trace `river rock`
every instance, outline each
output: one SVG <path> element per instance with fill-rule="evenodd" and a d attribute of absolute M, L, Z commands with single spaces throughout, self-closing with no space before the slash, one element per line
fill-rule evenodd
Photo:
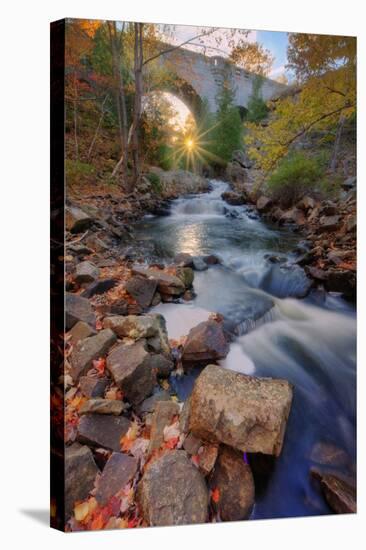
<path fill-rule="evenodd" d="M 322 216 L 319 221 L 320 221 L 319 226 L 317 229 L 318 232 L 334 231 L 340 227 L 340 216 L 336 215 L 331 215 L 333 216 Z"/>
<path fill-rule="evenodd" d="M 171 372 L 174 368 L 174 364 L 173 361 L 162 354 L 151 355 L 151 368 L 155 369 L 158 377 L 168 378 Z"/>
<path fill-rule="evenodd" d="M 288 381 L 279 379 L 263 378 L 258 378 L 241 374 L 213 365 L 209 365 L 204 369 L 196 380 L 190 399 L 190 405 L 189 428 L 197 437 L 214 443 L 221 442 L 244 452 L 271 454 L 279 456 L 282 449 L 287 420 L 289 415 L 292 399 L 292 387 Z"/>
<path fill-rule="evenodd" d="M 103 294 L 115 286 L 119 282 L 114 279 L 104 279 L 106 280 L 96 281 L 88 286 L 81 294 L 84 298 L 90 298 L 95 295 Z"/>
<path fill-rule="evenodd" d="M 320 482 L 321 489 L 328 504 L 333 511 L 339 514 L 353 513 L 357 513 L 356 494 L 356 488 L 353 483 L 332 474 L 325 474 L 313 468 L 311 472 L 312 477 Z"/>
<path fill-rule="evenodd" d="M 146 399 L 136 407 L 136 411 L 138 415 L 145 415 L 154 411 L 159 401 L 171 401 L 171 396 L 168 391 L 161 390 Z"/>
<path fill-rule="evenodd" d="M 77 501 L 81 501 L 87 498 L 88 494 L 93 490 L 95 478 L 99 470 L 94 460 L 92 452 L 87 446 L 82 446 L 77 443 L 65 448 L 65 515 L 67 520 L 72 513 L 74 506 Z"/>
<path fill-rule="evenodd" d="M 180 267 L 193 267 L 193 260 L 192 256 L 188 253 L 181 252 L 174 259 L 174 265 L 176 265 Z"/>
<path fill-rule="evenodd" d="M 150 453 L 160 448 L 164 441 L 164 428 L 172 423 L 174 417 L 180 414 L 180 408 L 177 402 L 171 401 L 161 401 L 157 402 L 153 416 L 151 426 L 149 450 L 149 454 Z"/>
<path fill-rule="evenodd" d="M 221 194 L 221 198 L 230 205 L 236 206 L 245 204 L 245 198 L 241 195 L 238 193 L 231 191 L 226 191 L 228 192 L 224 192 Z"/>
<path fill-rule="evenodd" d="M 146 397 L 151 394 L 155 383 L 155 375 L 151 363 L 151 356 L 147 351 L 143 340 L 131 345 L 118 345 L 109 355 L 107 359 L 107 367 L 116 383 L 122 390 L 128 401 L 135 405 L 142 401 Z"/>
<path fill-rule="evenodd" d="M 70 373 L 74 381 L 77 381 L 81 375 L 85 374 L 92 366 L 92 361 L 104 356 L 114 343 L 116 342 L 117 338 L 113 331 L 109 329 L 99 331 L 95 336 L 89 337 L 83 340 L 79 341 L 73 350 L 70 358 L 71 368 Z"/>
<path fill-rule="evenodd" d="M 83 395 L 89 398 L 94 398 L 103 397 L 106 389 L 110 383 L 110 381 L 107 377 L 103 377 L 81 376 L 79 382 L 80 389 Z"/>
<path fill-rule="evenodd" d="M 151 279 L 157 282 L 158 287 L 158 291 L 162 294 L 167 295 L 178 296 L 184 293 L 185 289 L 184 285 L 180 279 L 174 275 L 169 274 L 161 270 L 150 269 L 145 267 L 137 266 L 132 267 L 132 272 L 136 275 L 140 275 L 147 278 Z"/>
<path fill-rule="evenodd" d="M 194 256 L 193 259 L 193 269 L 197 271 L 204 271 L 208 269 L 208 265 L 207 264 L 203 259 L 202 257 L 198 256 Z"/>
<path fill-rule="evenodd" d="M 139 276 L 135 276 L 130 279 L 126 282 L 125 288 L 130 295 L 135 299 L 140 306 L 144 308 L 148 308 L 151 304 L 157 287 L 157 281 L 153 279 L 148 278 Z"/>
<path fill-rule="evenodd" d="M 272 206 L 273 202 L 271 198 L 263 195 L 264 196 L 259 197 L 256 204 L 256 207 L 259 212 L 265 212 L 269 211 Z"/>
<path fill-rule="evenodd" d="M 182 360 L 185 365 L 204 365 L 210 362 L 225 358 L 229 351 L 229 345 L 227 341 L 221 324 L 213 320 L 208 320 L 191 329 L 187 337 L 182 356 Z"/>
<path fill-rule="evenodd" d="M 123 402 L 119 400 L 106 399 L 100 398 L 92 398 L 87 401 L 80 407 L 79 411 L 79 415 L 91 413 L 100 414 L 109 414 L 117 416 L 121 414 L 125 407 Z"/>
<path fill-rule="evenodd" d="M 326 290 L 335 292 L 339 292 L 343 294 L 350 299 L 354 299 L 356 295 L 356 274 L 354 271 L 337 269 L 330 269 L 326 272 L 327 274 L 325 284 Z"/>
<path fill-rule="evenodd" d="M 176 272 L 177 277 L 179 277 L 185 286 L 185 288 L 191 288 L 193 283 L 194 277 L 194 273 L 191 267 L 177 267 Z"/>
<path fill-rule="evenodd" d="M 213 444 L 206 443 L 199 448 L 198 456 L 199 460 L 198 464 L 200 469 L 204 476 L 207 476 L 213 469 L 215 465 L 218 454 L 218 444 Z"/>
<path fill-rule="evenodd" d="M 82 321 L 94 327 L 96 323 L 95 315 L 91 306 L 90 302 L 85 298 L 83 298 L 75 294 L 66 293 L 66 302 L 65 306 L 66 312 L 66 329 L 68 330 L 72 328 L 78 321 Z"/>
<path fill-rule="evenodd" d="M 117 316 L 108 317 L 103 320 L 103 324 L 104 328 L 109 328 L 121 338 L 127 337 L 136 341 L 144 338 L 149 340 L 157 337 L 160 342 L 160 346 L 157 351 L 161 350 L 166 353 L 170 353 L 170 349 L 164 316 L 157 314 L 148 314 L 150 315 L 138 316 L 134 315 L 122 316 Z M 152 340 L 151 347 L 156 348 L 156 344 Z"/>
<path fill-rule="evenodd" d="M 69 333 L 71 336 L 71 344 L 76 345 L 79 341 L 84 339 L 90 336 L 93 336 L 97 334 L 96 330 L 93 328 L 88 324 L 83 321 L 78 321 L 72 328 Z"/>
<path fill-rule="evenodd" d="M 202 445 L 202 441 L 191 433 L 189 433 L 184 440 L 183 445 L 184 450 L 186 450 L 188 454 L 193 455 L 197 455 L 198 451 Z"/>
<path fill-rule="evenodd" d="M 138 488 L 138 500 L 144 520 L 151 526 L 178 525 L 204 523 L 208 516 L 208 492 L 204 479 L 196 467 L 191 463 L 186 452 L 181 450 L 168 452 L 153 462 L 145 472 Z"/>
<path fill-rule="evenodd" d="M 98 481 L 97 490 L 95 496 L 96 499 L 101 506 L 104 506 L 108 503 L 109 499 L 125 487 L 134 477 L 137 471 L 137 461 L 135 458 L 120 452 L 113 452 L 108 460 Z"/>
<path fill-rule="evenodd" d="M 93 447 L 101 447 L 115 451 L 120 451 L 120 440 L 127 432 L 130 426 L 130 422 L 127 418 L 120 416 L 93 414 L 86 414 L 81 417 L 78 426 L 78 430 L 77 439 L 80 443 L 84 443 Z"/>
<path fill-rule="evenodd" d="M 97 280 L 99 276 L 99 269 L 92 263 L 88 261 L 84 261 L 79 263 L 76 267 L 75 277 L 75 281 L 79 284 L 87 283 L 89 282 L 93 282 Z"/>
<path fill-rule="evenodd" d="M 247 519 L 251 511 L 254 504 L 255 490 L 253 476 L 249 465 L 245 463 L 242 453 L 239 452 L 226 446 L 220 446 L 219 455 L 215 465 L 215 469 L 211 481 L 211 486 L 218 489 L 219 499 L 217 505 L 220 517 L 224 521 L 237 521 Z"/>
<path fill-rule="evenodd" d="M 65 209 L 65 221 L 66 229 L 72 233 L 76 233 L 81 232 L 88 228 L 92 223 L 92 218 L 82 210 L 80 208 L 73 206 L 67 206 Z"/>

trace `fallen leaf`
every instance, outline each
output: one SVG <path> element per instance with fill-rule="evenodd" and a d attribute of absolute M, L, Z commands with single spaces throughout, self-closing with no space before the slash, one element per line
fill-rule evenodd
<path fill-rule="evenodd" d="M 100 376 L 104 375 L 105 370 L 106 366 L 106 360 L 105 358 L 101 358 L 97 360 L 94 360 L 93 363 L 93 367 L 97 370 L 98 374 L 98 376 Z"/>
<path fill-rule="evenodd" d="M 140 428 L 139 424 L 135 421 L 133 421 L 131 425 L 126 434 L 122 437 L 120 441 L 121 449 L 125 452 L 129 452 L 132 445 L 132 444 L 136 439 L 139 433 Z"/>
<path fill-rule="evenodd" d="M 74 515 L 76 520 L 80 522 L 82 522 L 88 516 L 89 512 L 89 505 L 87 501 L 79 504 L 74 507 Z"/>
<path fill-rule="evenodd" d="M 218 488 L 216 486 L 211 492 L 211 498 L 213 502 L 217 504 L 219 501 L 220 497 L 220 493 Z"/>

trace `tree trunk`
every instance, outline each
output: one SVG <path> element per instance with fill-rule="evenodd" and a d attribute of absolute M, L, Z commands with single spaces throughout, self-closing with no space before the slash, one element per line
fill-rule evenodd
<path fill-rule="evenodd" d="M 143 23 L 135 23 L 134 26 L 135 33 L 134 50 L 134 65 L 135 89 L 133 120 L 131 134 L 133 162 L 133 181 L 135 185 L 138 181 L 140 176 L 139 147 L 139 127 L 142 109 L 143 82 L 142 79 L 143 53 Z"/>
<path fill-rule="evenodd" d="M 341 141 L 341 137 L 343 128 L 345 122 L 345 118 L 343 114 L 344 113 L 341 113 L 339 119 L 337 127 L 336 135 L 335 140 L 332 156 L 330 164 L 330 171 L 335 172 L 337 165 L 337 160 Z"/>
<path fill-rule="evenodd" d="M 118 38 L 116 24 L 115 22 L 107 21 L 111 46 L 112 56 L 113 73 L 115 81 L 115 88 L 116 104 L 118 117 L 121 146 L 121 158 L 118 164 L 118 169 L 121 167 L 123 176 L 127 181 L 128 144 L 128 127 L 126 101 L 122 71 L 121 66 L 120 45 L 118 42 Z M 116 175 L 116 170 L 114 170 L 112 175 Z M 122 39 L 120 44 L 123 44 Z"/>

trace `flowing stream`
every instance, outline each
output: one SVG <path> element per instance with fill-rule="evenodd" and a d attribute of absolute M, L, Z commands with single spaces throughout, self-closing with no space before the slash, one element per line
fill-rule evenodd
<path fill-rule="evenodd" d="M 148 261 L 170 262 L 180 252 L 201 255 L 215 254 L 222 262 L 206 270 L 195 272 L 194 289 L 197 295 L 193 301 L 181 304 L 162 303 L 154 309 L 163 314 L 167 322 L 169 338 L 175 338 L 187 334 L 192 327 L 206 319 L 211 311 L 224 314 L 226 328 L 233 338 L 227 358 L 221 362 L 222 366 L 246 374 L 287 378 L 294 386 L 294 399 L 287 428 L 282 455 L 272 463 L 264 484 L 256 486 L 256 502 L 251 518 L 269 518 L 327 514 L 330 510 L 309 476 L 310 468 L 318 464 L 311 458 L 312 448 L 320 442 L 336 445 L 348 454 L 350 465 L 342 465 L 342 470 L 354 467 L 356 451 L 356 317 L 354 308 L 337 295 L 312 291 L 307 295 L 309 283 L 302 269 L 293 264 L 294 250 L 302 239 L 292 231 L 271 227 L 260 220 L 249 206 L 229 206 L 221 198 L 221 192 L 228 190 L 228 184 L 212 179 L 210 193 L 187 196 L 173 201 L 169 216 L 147 217 L 136 226 L 136 236 Z M 182 400 L 189 395 L 198 372 L 193 371 L 180 379 L 172 377 L 172 384 Z"/>

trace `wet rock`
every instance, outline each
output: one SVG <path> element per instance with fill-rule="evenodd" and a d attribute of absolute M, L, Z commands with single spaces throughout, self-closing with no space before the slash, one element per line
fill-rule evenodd
<path fill-rule="evenodd" d="M 128 419 L 122 416 L 94 414 L 86 414 L 81 417 L 78 426 L 78 430 L 77 439 L 80 443 L 84 443 L 93 447 L 101 447 L 115 451 L 120 451 L 120 440 L 127 432 L 130 426 L 130 423 Z"/>
<path fill-rule="evenodd" d="M 350 459 L 346 452 L 335 445 L 331 443 L 327 442 L 317 442 L 313 447 L 310 455 L 310 459 L 314 462 L 324 465 L 335 467 L 347 467 L 350 463 Z"/>
<path fill-rule="evenodd" d="M 112 288 L 118 283 L 118 281 L 114 279 L 106 279 L 101 281 L 97 281 L 88 286 L 80 295 L 86 298 L 90 298 L 95 295 L 99 295 L 105 293 Z"/>
<path fill-rule="evenodd" d="M 156 372 L 158 377 L 165 378 L 169 377 L 170 374 L 174 367 L 173 361 L 166 357 L 162 354 L 156 354 L 151 357 L 151 366 Z"/>
<path fill-rule="evenodd" d="M 225 358 L 229 351 L 229 345 L 227 341 L 221 324 L 212 320 L 208 320 L 191 329 L 187 337 L 182 356 L 182 360 L 185 365 L 204 365 L 210 362 Z"/>
<path fill-rule="evenodd" d="M 192 256 L 188 253 L 181 252 L 174 259 L 174 264 L 181 267 L 193 267 L 193 260 Z"/>
<path fill-rule="evenodd" d="M 139 415 L 143 415 L 154 412 L 158 402 L 161 401 L 170 401 L 171 399 L 170 393 L 164 390 L 156 393 L 150 397 L 146 399 L 140 404 L 136 407 L 136 411 Z"/>
<path fill-rule="evenodd" d="M 357 513 L 356 494 L 356 487 L 351 483 L 344 479 L 332 474 L 323 474 L 317 470 L 313 469 L 311 472 L 312 477 L 320 482 L 321 489 L 328 504 L 333 511 L 339 514 L 353 513 Z"/>
<path fill-rule="evenodd" d="M 202 441 L 191 433 L 189 433 L 185 439 L 183 443 L 183 447 L 185 451 L 186 450 L 188 454 L 193 455 L 197 455 L 198 451 L 202 445 Z"/>
<path fill-rule="evenodd" d="M 177 277 L 173 275 L 168 274 L 161 270 L 156 270 L 138 266 L 134 266 L 131 271 L 136 275 L 140 275 L 147 278 L 151 279 L 157 282 L 158 287 L 158 291 L 162 294 L 169 295 L 178 296 L 184 293 L 185 289 L 184 285 L 181 280 Z"/>
<path fill-rule="evenodd" d="M 305 271 L 300 266 L 296 265 L 285 266 L 277 264 L 274 264 L 261 279 L 260 286 L 263 290 L 280 298 L 291 297 L 304 297 L 308 294 L 313 283 L 306 275 Z"/>
<path fill-rule="evenodd" d="M 109 414 L 113 415 L 118 416 L 122 413 L 125 407 L 123 402 L 119 400 L 106 399 L 100 398 L 92 398 L 87 401 L 80 407 L 79 411 L 79 415 L 87 414 L 91 413 L 100 414 Z"/>
<path fill-rule="evenodd" d="M 325 288 L 329 291 L 339 292 L 352 299 L 354 299 L 356 295 L 356 273 L 352 271 L 348 270 L 334 269 L 329 269 L 327 272 L 327 277 L 325 283 Z"/>
<path fill-rule="evenodd" d="M 285 380 L 253 377 L 234 372 L 215 365 L 209 365 L 201 373 L 195 383 L 190 399 L 190 406 L 189 427 L 193 434 L 203 439 L 214 443 L 221 442 L 244 452 L 272 454 L 278 457 L 281 453 L 287 420 L 289 415 L 292 399 L 292 386 Z"/>
<path fill-rule="evenodd" d="M 92 361 L 104 356 L 111 347 L 117 340 L 116 335 L 109 329 L 99 331 L 95 336 L 89 337 L 83 340 L 79 341 L 77 345 L 73 349 L 70 360 L 71 364 L 71 368 L 70 373 L 74 381 L 77 381 L 81 375 L 85 374 L 92 366 Z"/>
<path fill-rule="evenodd" d="M 172 423 L 175 416 L 179 415 L 180 408 L 177 402 L 171 401 L 160 401 L 156 403 L 155 409 L 152 420 L 150 435 L 149 454 L 155 450 L 160 448 L 164 441 L 164 428 Z"/>
<path fill-rule="evenodd" d="M 82 446 L 77 443 L 65 448 L 65 515 L 68 519 L 73 511 L 74 506 L 76 502 L 84 500 L 93 489 L 96 476 L 99 470 L 95 462 L 91 450 L 86 446 Z"/>
<path fill-rule="evenodd" d="M 193 282 L 194 278 L 194 273 L 191 267 L 177 267 L 176 272 L 177 277 L 179 277 L 185 286 L 185 288 L 189 288 L 192 287 Z"/>
<path fill-rule="evenodd" d="M 126 283 L 125 287 L 127 291 L 137 302 L 141 307 L 146 308 L 150 306 L 154 297 L 155 292 L 157 288 L 157 281 L 149 278 L 139 276 L 135 276 L 130 279 Z"/>
<path fill-rule="evenodd" d="M 272 206 L 273 203 L 271 198 L 268 197 L 263 195 L 257 200 L 256 207 L 258 211 L 262 213 L 265 212 L 269 211 Z"/>
<path fill-rule="evenodd" d="M 203 477 L 189 459 L 185 451 L 173 451 L 165 454 L 153 462 L 146 470 L 138 488 L 138 499 L 142 514 L 146 522 L 151 526 L 180 525 L 202 523 L 207 520 L 208 512 L 208 491 Z"/>
<path fill-rule="evenodd" d="M 78 284 L 88 283 L 89 282 L 93 282 L 97 280 L 99 276 L 99 269 L 95 265 L 88 261 L 84 261 L 79 263 L 76 267 L 75 280 Z"/>
<path fill-rule="evenodd" d="M 198 454 L 199 460 L 199 467 L 204 476 L 207 476 L 213 469 L 215 465 L 218 454 L 218 444 L 209 444 L 205 443 L 200 449 Z"/>
<path fill-rule="evenodd" d="M 107 367 L 116 383 L 122 390 L 127 400 L 134 405 L 137 404 L 152 393 L 155 382 L 155 375 L 152 367 L 151 360 L 152 356 L 146 351 L 144 340 L 131 345 L 118 345 L 109 355 L 107 359 Z"/>
<path fill-rule="evenodd" d="M 340 227 L 340 216 L 336 215 L 331 215 L 333 216 L 322 216 L 320 219 L 319 227 L 317 228 L 318 232 L 334 231 Z"/>
<path fill-rule="evenodd" d="M 113 452 L 107 462 L 99 479 L 95 498 L 101 506 L 105 506 L 108 502 L 110 498 L 124 488 L 134 477 L 137 471 L 138 464 L 136 459 L 123 453 L 117 452 Z"/>
<path fill-rule="evenodd" d="M 328 276 L 327 271 L 326 271 L 322 269 L 310 266 L 306 268 L 307 273 L 312 277 L 317 280 L 321 281 L 325 281 L 326 280 Z"/>
<path fill-rule="evenodd" d="M 83 395 L 89 398 L 96 398 L 103 397 L 106 389 L 110 383 L 110 379 L 103 377 L 81 376 L 79 382 L 80 389 Z"/>
<path fill-rule="evenodd" d="M 66 329 L 68 330 L 72 328 L 78 321 L 82 321 L 94 327 L 96 322 L 94 313 L 91 306 L 90 302 L 85 298 L 83 298 L 75 294 L 66 293 Z"/>
<path fill-rule="evenodd" d="M 213 476 L 211 480 L 211 486 L 218 489 L 219 493 L 219 499 L 217 505 L 219 511 L 220 517 L 223 521 L 234 521 L 243 520 L 248 518 L 254 504 L 255 492 L 254 482 L 250 466 L 246 464 L 241 453 L 226 446 L 221 446 L 218 458 L 216 462 Z"/>
<path fill-rule="evenodd" d="M 196 256 L 194 257 L 193 258 L 193 269 L 197 271 L 203 271 L 208 269 L 208 265 L 207 264 L 202 258 L 203 257 Z"/>
<path fill-rule="evenodd" d="M 228 191 L 221 194 L 221 198 L 230 205 L 236 206 L 245 204 L 245 198 L 241 195 L 238 193 L 232 191 Z"/>
<path fill-rule="evenodd" d="M 78 321 L 72 328 L 69 333 L 71 336 L 71 341 L 73 345 L 76 345 L 79 341 L 84 339 L 90 336 L 93 336 L 97 334 L 96 330 L 93 328 L 88 324 L 83 321 Z"/>
<path fill-rule="evenodd" d="M 213 254 L 208 255 L 202 257 L 205 263 L 209 266 L 212 265 L 221 264 L 221 262 L 220 258 Z"/>
<path fill-rule="evenodd" d="M 65 221 L 66 229 L 72 233 L 76 233 L 81 232 L 90 227 L 93 221 L 91 217 L 85 212 L 79 208 L 74 206 L 67 206 L 65 209 Z"/>

